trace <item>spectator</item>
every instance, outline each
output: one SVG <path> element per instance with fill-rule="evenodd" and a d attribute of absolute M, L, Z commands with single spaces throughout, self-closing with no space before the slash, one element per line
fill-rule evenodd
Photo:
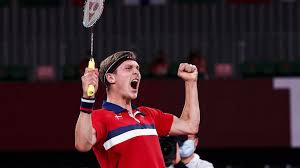
<path fill-rule="evenodd" d="M 181 162 L 182 162 L 189 168 L 213 168 L 213 165 L 210 163 L 204 160 L 200 159 L 200 157 L 198 154 L 194 153 L 198 144 L 198 137 L 195 133 L 195 135 L 188 135 L 188 139 L 184 141 L 182 145 L 180 146 L 179 153 L 181 158 Z"/>
<path fill-rule="evenodd" d="M 195 133 L 195 135 L 188 135 L 187 138 L 176 138 L 179 140 L 177 144 L 177 153 L 176 158 L 174 161 L 175 164 L 168 167 L 169 168 L 213 168 L 213 164 L 207 161 L 200 159 L 200 156 L 196 153 L 195 152 L 198 142 L 198 137 Z"/>

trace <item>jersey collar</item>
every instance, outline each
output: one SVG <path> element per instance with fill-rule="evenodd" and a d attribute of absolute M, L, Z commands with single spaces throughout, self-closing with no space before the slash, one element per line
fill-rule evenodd
<path fill-rule="evenodd" d="M 102 108 L 104 108 L 108 110 L 112 111 L 116 114 L 120 114 L 119 113 L 127 111 L 127 109 L 125 109 L 122 107 L 116 104 L 105 101 L 103 101 Z M 136 106 L 132 104 L 132 106 L 131 104 L 133 110 L 137 110 L 137 107 Z"/>

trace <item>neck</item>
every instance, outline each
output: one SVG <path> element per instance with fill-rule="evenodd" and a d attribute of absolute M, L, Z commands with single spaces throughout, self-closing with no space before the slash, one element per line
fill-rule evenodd
<path fill-rule="evenodd" d="M 128 111 L 132 112 L 131 100 L 129 99 L 124 98 L 116 94 L 113 94 L 107 93 L 107 102 L 113 103 L 123 108 L 128 110 Z"/>
<path fill-rule="evenodd" d="M 192 154 L 192 155 L 186 158 L 182 158 L 181 160 L 184 164 L 188 164 L 194 157 L 194 154 Z"/>

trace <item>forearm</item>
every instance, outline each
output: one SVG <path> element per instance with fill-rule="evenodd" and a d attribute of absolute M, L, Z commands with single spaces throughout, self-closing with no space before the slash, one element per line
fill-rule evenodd
<path fill-rule="evenodd" d="M 92 125 L 92 119 L 91 114 L 93 110 L 93 106 L 95 102 L 95 93 L 97 92 L 98 86 L 98 79 L 99 74 L 97 69 L 86 68 L 84 74 L 81 78 L 83 95 L 81 99 L 80 112 L 76 125 L 75 132 L 75 147 L 80 151 L 89 151 L 96 142 L 96 132 Z M 93 85 L 94 87 L 94 94 L 91 96 L 89 96 L 87 90 L 89 85 Z"/>
<path fill-rule="evenodd" d="M 197 81 L 186 81 L 185 84 L 185 103 L 180 119 L 185 120 L 191 126 L 189 126 L 193 131 L 194 132 L 198 132 L 198 128 L 200 123 L 200 112 L 198 96 Z"/>
<path fill-rule="evenodd" d="M 93 127 L 92 128 L 91 114 L 80 112 L 80 114 L 76 124 L 75 133 L 75 147 L 80 151 L 89 151 L 92 147 L 94 143 L 95 145 L 96 140 L 95 135 L 95 131 Z"/>

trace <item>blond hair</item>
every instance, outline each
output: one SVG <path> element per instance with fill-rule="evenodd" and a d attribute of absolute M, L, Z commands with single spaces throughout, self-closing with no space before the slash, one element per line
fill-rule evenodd
<path fill-rule="evenodd" d="M 102 83 L 108 84 L 106 82 L 106 76 L 105 78 L 106 73 L 112 73 L 119 65 L 126 60 L 132 60 L 136 61 L 137 56 L 131 51 L 119 51 L 109 56 L 100 63 L 99 70 L 99 77 Z M 110 72 L 111 70 L 112 72 Z"/>

